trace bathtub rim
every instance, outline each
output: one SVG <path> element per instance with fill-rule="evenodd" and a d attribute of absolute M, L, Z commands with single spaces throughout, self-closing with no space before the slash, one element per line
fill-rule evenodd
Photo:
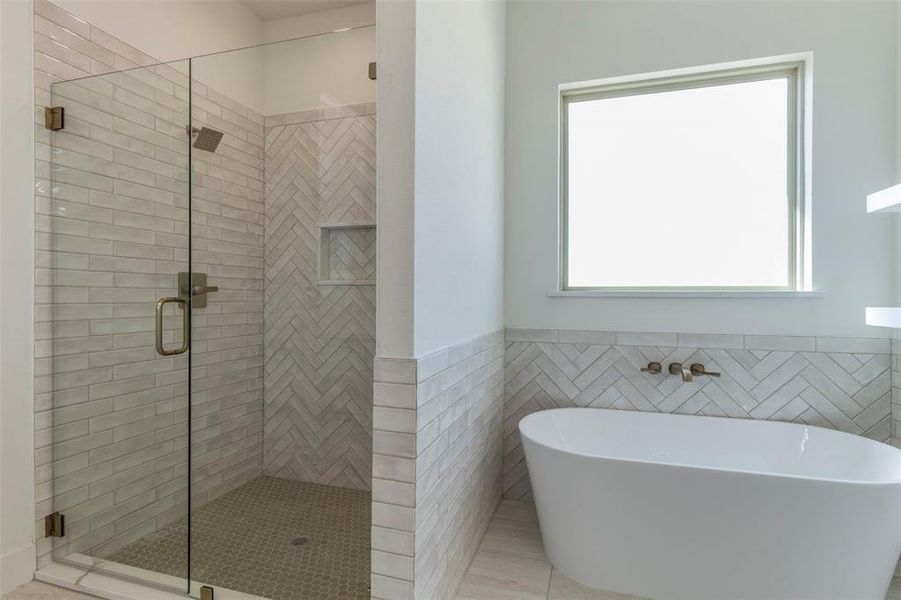
<path fill-rule="evenodd" d="M 822 431 L 830 435 L 854 438 L 856 442 L 886 447 L 898 455 L 899 469 L 901 469 L 901 450 L 889 444 L 847 432 L 811 425 L 784 422 L 699 415 L 691 415 L 642 411 L 632 411 L 604 408 L 578 407 L 557 407 L 557 408 L 538 410 L 522 418 L 517 424 L 517 430 L 523 439 L 548 450 L 577 457 L 626 463 L 725 473 L 817 482 L 865 486 L 880 486 L 901 485 L 901 470 L 895 477 L 877 480 L 858 480 L 829 477 L 781 473 L 756 470 L 697 465 L 661 460 L 650 460 L 600 454 L 592 454 L 570 450 L 538 440 L 535 436 L 527 434 L 523 429 L 523 423 L 529 420 L 536 420 L 541 413 L 597 411 L 608 413 L 635 413 L 649 416 L 724 421 L 728 422 L 737 421 L 782 427 L 787 426 L 800 427 Z"/>

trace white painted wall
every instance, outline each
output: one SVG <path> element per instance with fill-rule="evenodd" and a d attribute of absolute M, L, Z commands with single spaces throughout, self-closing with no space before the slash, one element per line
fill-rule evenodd
<path fill-rule="evenodd" d="M 264 30 L 264 41 L 269 42 L 286 40 L 335 31 L 347 28 L 355 28 L 376 24 L 376 5 L 375 1 L 330 10 L 320 11 L 299 16 L 268 20 L 263 22 Z"/>
<path fill-rule="evenodd" d="M 376 97 L 376 83 L 368 79 L 367 65 L 376 58 L 375 5 L 371 3 L 312 13 L 305 15 L 261 22 L 262 32 L 259 42 L 269 44 L 258 48 L 246 48 L 198 58 L 193 61 L 194 75 L 197 79 L 241 102 L 262 114 L 268 115 L 351 104 L 374 102 Z"/>
<path fill-rule="evenodd" d="M 200 82 L 259 113 L 263 113 L 265 101 L 264 74 L 264 50 L 258 46 L 231 51 L 227 51 L 198 57 L 191 61 L 193 80 Z"/>
<path fill-rule="evenodd" d="M 507 29 L 506 246 L 506 326 L 578 329 L 856 335 L 879 336 L 886 332 L 863 325 L 863 306 L 889 304 L 892 294 L 892 274 L 886 258 L 892 251 L 892 221 L 867 216 L 864 211 L 865 194 L 893 183 L 895 159 L 895 91 L 898 74 L 895 3 L 858 1 L 624 1 L 512 1 L 508 7 Z M 557 85 L 563 83 L 797 52 L 814 52 L 813 181 L 813 254 L 814 286 L 826 294 L 822 299 L 647 299 L 549 298 L 546 293 L 557 285 Z M 660 256 L 660 260 L 676 260 L 675 268 L 684 268 L 690 259 L 703 265 L 704 257 Z"/>
<path fill-rule="evenodd" d="M 505 48 L 504 3 L 487 0 L 467 2 L 378 0 L 378 250 L 377 355 L 385 357 L 417 357 L 503 328 L 503 115 Z"/>
<path fill-rule="evenodd" d="M 368 80 L 368 63 L 376 60 L 377 51 L 375 2 L 367 3 L 264 22 L 264 38 L 265 42 L 292 41 L 266 46 L 264 60 L 264 114 L 275 114 L 341 105 L 376 102 L 376 82 Z M 352 27 L 353 31 L 340 31 Z"/>
<path fill-rule="evenodd" d="M 32 56 L 33 7 L 30 1 L 0 2 L 0 150 L 0 594 L 4 594 L 31 579 L 35 566 L 34 525 L 34 357 L 33 353 L 34 303 L 34 240 L 33 175 L 34 157 L 33 120 L 34 94 Z"/>
<path fill-rule="evenodd" d="M 368 79 L 368 64 L 376 59 L 376 32 L 374 24 L 359 29 L 315 35 L 311 37 L 267 45 L 263 50 L 263 113 L 268 115 L 343 105 L 376 102 L 376 82 Z"/>
<path fill-rule="evenodd" d="M 415 194 L 415 265 L 414 352 L 417 357 L 503 328 L 503 256 L 505 3 L 493 0 L 458 2 L 447 0 L 419 1 L 416 11 Z"/>

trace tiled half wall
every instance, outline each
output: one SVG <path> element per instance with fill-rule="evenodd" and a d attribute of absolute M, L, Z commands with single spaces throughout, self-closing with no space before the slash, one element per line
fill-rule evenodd
<path fill-rule="evenodd" d="M 612 332 L 507 329 L 505 359 L 504 496 L 513 499 L 531 499 L 531 490 L 517 425 L 524 416 L 539 410 L 558 407 L 591 407 L 797 422 L 841 430 L 886 442 L 891 440 L 892 352 L 890 339 Z M 721 378 L 701 377 L 688 384 L 665 372 L 670 362 L 703 363 L 708 370 L 722 373 Z M 664 373 L 656 376 L 639 370 L 652 361 L 663 363 Z"/>
<path fill-rule="evenodd" d="M 452 598 L 501 497 L 501 460 L 503 405 L 503 332 L 498 331 L 416 360 L 376 358 L 373 454 L 372 598 L 387 600 L 442 600 Z"/>

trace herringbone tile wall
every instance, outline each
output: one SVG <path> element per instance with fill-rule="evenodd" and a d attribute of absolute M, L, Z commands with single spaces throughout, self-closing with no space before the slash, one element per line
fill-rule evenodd
<path fill-rule="evenodd" d="M 374 228 L 361 228 L 357 229 L 338 229 L 332 230 L 329 236 L 329 273 L 325 274 L 328 280 L 351 281 L 374 281 L 376 276 L 375 267 L 375 245 L 376 241 Z"/>
<path fill-rule="evenodd" d="M 367 223 L 375 221 L 375 105 L 363 105 L 266 117 L 266 227 L 264 471 L 268 475 L 359 489 L 371 488 L 372 372 L 375 331 L 375 288 L 371 285 L 319 286 L 318 281 L 320 223 Z M 343 280 L 374 279 L 374 232 L 370 229 L 332 230 L 330 245 L 331 278 Z"/>
<path fill-rule="evenodd" d="M 508 329 L 506 334 L 505 387 L 504 497 L 515 499 L 531 498 L 531 491 L 517 425 L 522 416 L 547 408 L 577 406 L 790 421 L 837 429 L 887 442 L 891 437 L 891 347 L 888 339 L 638 333 Z M 720 378 L 703 377 L 684 384 L 679 377 L 665 374 L 669 362 L 702 363 L 711 371 L 723 373 Z M 664 375 L 650 375 L 639 370 L 653 360 L 664 364 Z"/>

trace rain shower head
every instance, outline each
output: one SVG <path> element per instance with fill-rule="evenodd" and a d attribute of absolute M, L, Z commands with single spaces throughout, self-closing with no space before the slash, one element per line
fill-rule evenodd
<path fill-rule="evenodd" d="M 192 147 L 210 152 L 215 152 L 223 136 L 222 132 L 207 127 L 197 128 L 192 126 L 191 132 L 195 139 Z"/>

